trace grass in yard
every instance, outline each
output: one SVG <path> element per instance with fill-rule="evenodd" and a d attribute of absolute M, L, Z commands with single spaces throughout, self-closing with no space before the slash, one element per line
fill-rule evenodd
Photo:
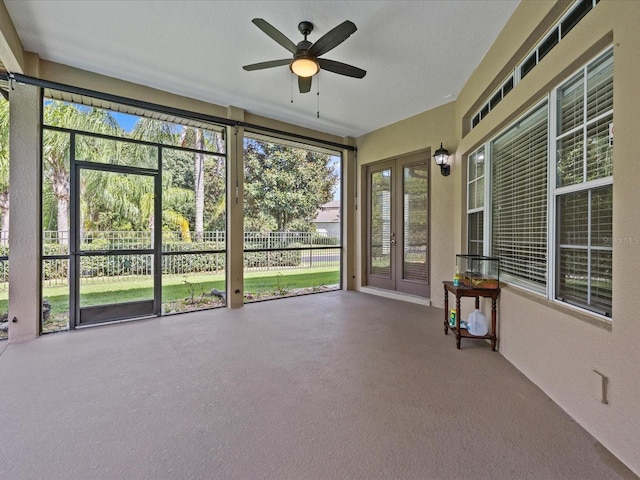
<path fill-rule="evenodd" d="M 245 272 L 244 287 L 245 293 L 256 295 L 274 293 L 299 288 L 310 288 L 338 284 L 340 280 L 339 270 L 335 267 L 326 267 L 292 271 Z M 152 298 L 152 290 L 147 279 L 134 280 L 81 286 L 82 296 L 82 306 L 111 304 Z M 193 274 L 191 275 L 164 275 L 163 280 L 162 297 L 163 303 L 176 301 L 190 297 L 193 292 L 197 296 L 214 288 L 221 290 L 225 289 L 224 274 Z M 68 286 L 44 287 L 42 296 L 51 303 L 51 314 L 67 313 L 69 307 Z M 7 292 L 0 292 L 0 312 L 6 312 L 8 307 Z"/>

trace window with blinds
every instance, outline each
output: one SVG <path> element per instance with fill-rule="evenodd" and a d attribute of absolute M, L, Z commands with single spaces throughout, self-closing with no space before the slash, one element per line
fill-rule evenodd
<path fill-rule="evenodd" d="M 484 255 L 484 208 L 485 202 L 484 198 L 485 192 L 485 159 L 484 146 L 477 150 L 468 156 L 467 163 L 467 186 L 468 240 L 468 254 Z"/>
<path fill-rule="evenodd" d="M 543 293 L 546 289 L 547 254 L 548 180 L 547 156 L 548 146 L 548 107 L 546 102 L 519 121 L 491 143 L 491 255 L 500 258 L 501 276 L 511 283 Z"/>
<path fill-rule="evenodd" d="M 558 237 L 555 298 L 610 317 L 612 313 L 612 266 L 613 240 L 612 236 L 613 186 L 613 53 L 610 49 L 557 89 L 556 94 L 557 115 L 556 134 L 556 187 L 554 192 L 557 206 L 556 227 Z"/>
<path fill-rule="evenodd" d="M 473 255 L 484 255 L 484 211 L 479 211 L 468 214 L 468 254 Z"/>

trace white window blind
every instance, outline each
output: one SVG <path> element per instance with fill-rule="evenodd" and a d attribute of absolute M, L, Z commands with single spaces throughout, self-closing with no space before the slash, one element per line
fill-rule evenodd
<path fill-rule="evenodd" d="M 470 155 L 467 160 L 467 186 L 468 236 L 468 254 L 484 255 L 484 207 L 485 185 L 485 148 L 481 147 Z"/>
<path fill-rule="evenodd" d="M 612 280 L 612 199 L 613 185 L 572 193 L 560 196 L 558 201 L 559 241 L 557 295 L 557 299 L 589 309 L 606 316 L 611 316 L 612 296 L 611 284 Z"/>
<path fill-rule="evenodd" d="M 556 148 L 557 183 L 556 187 L 557 221 L 558 237 L 555 298 L 610 317 L 612 313 L 612 266 L 613 240 L 612 236 L 613 188 L 613 51 L 609 50 L 557 89 L 557 106 L 558 110 Z"/>
<path fill-rule="evenodd" d="M 512 283 L 541 292 L 545 292 L 546 280 L 547 240 L 547 195 L 548 107 L 546 102 L 510 128 L 506 132 L 491 143 L 491 169 L 492 181 L 491 196 L 492 200 L 491 255 L 499 257 L 501 273 Z"/>
<path fill-rule="evenodd" d="M 472 213 L 470 213 L 468 217 L 468 253 L 472 255 L 484 255 L 484 234 L 483 230 L 484 226 L 484 212 L 483 210 Z"/>

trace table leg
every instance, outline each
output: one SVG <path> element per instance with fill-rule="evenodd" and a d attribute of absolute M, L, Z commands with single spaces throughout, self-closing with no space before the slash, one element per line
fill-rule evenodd
<path fill-rule="evenodd" d="M 448 323 L 449 319 L 448 317 L 449 313 L 448 302 L 448 291 L 445 285 L 444 290 L 444 332 L 446 336 L 448 333 L 448 329 L 449 325 Z"/>
<path fill-rule="evenodd" d="M 492 336 L 491 341 L 491 347 L 492 351 L 496 351 L 496 340 L 497 336 L 496 327 L 496 297 L 493 295 L 491 303 L 491 328 L 492 328 L 491 332 Z"/>
<path fill-rule="evenodd" d="M 460 325 L 461 319 L 460 296 L 456 295 L 456 344 L 458 349 L 460 349 L 461 335 L 461 329 Z"/>

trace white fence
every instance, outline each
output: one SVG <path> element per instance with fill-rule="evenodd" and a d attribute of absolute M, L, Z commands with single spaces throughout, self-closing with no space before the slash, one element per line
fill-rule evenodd
<path fill-rule="evenodd" d="M 314 267 L 340 267 L 340 238 L 322 233 L 308 232 L 244 232 L 244 270 L 256 271 L 302 269 Z M 202 240 L 196 241 L 196 232 L 190 232 L 190 239 L 184 239 L 177 233 L 163 233 L 162 250 L 162 275 L 183 275 L 199 273 L 222 273 L 225 269 L 225 245 L 226 237 L 224 231 L 208 231 L 203 233 Z M 148 254 L 135 254 L 111 255 L 107 253 L 80 257 L 81 284 L 90 284 L 117 282 L 123 277 L 150 277 L 154 271 L 153 256 Z M 103 232 L 82 232 L 81 251 L 96 251 L 149 249 L 152 245 L 152 233 L 135 231 L 107 231 Z M 69 263 L 68 259 L 51 258 L 43 260 L 43 277 L 45 286 L 67 285 Z M 68 232 L 44 231 L 43 239 L 45 256 L 68 255 Z M 0 275 L 9 268 L 0 261 Z"/>

